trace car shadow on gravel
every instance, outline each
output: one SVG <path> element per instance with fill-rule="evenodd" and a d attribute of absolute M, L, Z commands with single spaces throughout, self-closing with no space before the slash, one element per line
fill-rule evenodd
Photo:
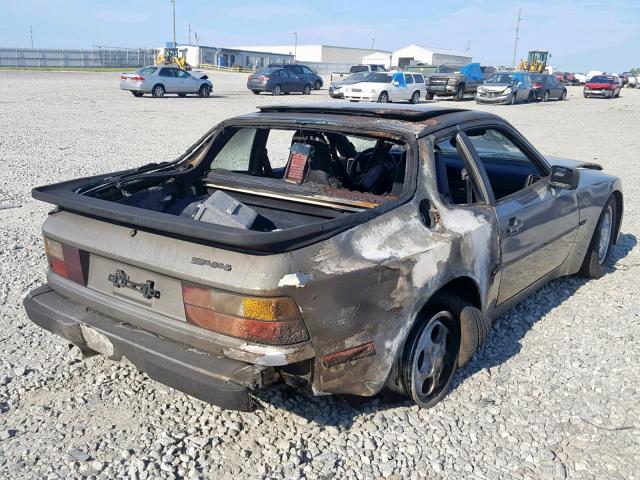
<path fill-rule="evenodd" d="M 486 341 L 474 356 L 471 362 L 458 372 L 452 382 L 451 391 L 463 384 L 465 380 L 483 370 L 490 378 L 492 368 L 500 365 L 519 353 L 521 346 L 520 341 L 537 322 L 576 293 L 589 280 L 572 276 L 553 280 L 525 300 L 496 319 Z M 402 396 L 385 391 L 373 397 L 361 397 L 342 395 L 316 397 L 309 393 L 279 385 L 260 395 L 258 401 L 289 411 L 319 425 L 348 428 L 352 425 L 357 416 L 402 407 L 414 407 L 413 402 Z M 637 245 L 637 238 L 631 234 L 621 234 L 617 243 L 613 248 L 607 264 L 607 274 L 630 267 L 620 263 Z M 482 404 L 490 404 L 494 400 L 490 398 L 482 398 L 477 401 Z"/>

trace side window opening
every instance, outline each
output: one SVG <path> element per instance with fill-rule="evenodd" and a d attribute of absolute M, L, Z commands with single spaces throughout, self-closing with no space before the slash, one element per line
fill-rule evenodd
<path fill-rule="evenodd" d="M 461 152 L 458 147 L 455 134 L 442 140 L 437 141 L 434 146 L 434 156 L 438 191 L 441 197 L 444 202 L 456 205 L 473 204 L 478 202 L 479 197 L 477 185 L 465 167 L 465 163 Z"/>
<path fill-rule="evenodd" d="M 482 128 L 467 131 L 466 133 L 478 156 L 487 175 L 496 200 L 498 200 L 521 190 L 539 181 L 545 175 L 522 149 L 505 133 L 498 129 L 492 128 Z"/>
<path fill-rule="evenodd" d="M 215 168 L 220 169 L 236 171 L 248 171 L 250 163 L 251 154 L 256 134 L 256 129 L 250 128 L 240 128 L 232 135 L 216 155 L 214 160 Z"/>

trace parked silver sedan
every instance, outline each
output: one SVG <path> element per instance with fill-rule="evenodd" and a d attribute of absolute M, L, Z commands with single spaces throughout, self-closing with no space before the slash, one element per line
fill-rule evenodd
<path fill-rule="evenodd" d="M 120 88 L 131 92 L 136 97 L 142 97 L 145 93 L 149 93 L 154 97 L 162 97 L 166 94 L 176 94 L 183 97 L 189 94 L 197 94 L 201 97 L 208 97 L 212 91 L 213 85 L 206 75 L 199 76 L 195 71 L 191 73 L 172 66 L 146 66 L 133 73 L 123 73 L 120 77 Z"/>

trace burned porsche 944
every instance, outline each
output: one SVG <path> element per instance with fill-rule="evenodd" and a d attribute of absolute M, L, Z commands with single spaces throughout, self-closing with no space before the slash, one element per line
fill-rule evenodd
<path fill-rule="evenodd" d="M 596 165 L 541 155 L 514 127 L 496 115 L 447 107 L 311 104 L 300 106 L 272 106 L 226 121 L 213 128 L 178 160 L 36 188 L 34 198 L 57 205 L 42 225 L 48 264 L 47 284 L 29 293 L 24 302 L 30 320 L 91 354 L 98 352 L 117 360 L 124 357 L 158 381 L 225 408 L 250 410 L 255 393 L 278 381 L 321 394 L 374 395 L 386 388 L 405 394 L 425 408 L 444 398 L 457 368 L 467 363 L 486 337 L 492 319 L 552 279 L 564 275 L 601 276 L 620 227 L 623 210 L 622 182 Z"/>

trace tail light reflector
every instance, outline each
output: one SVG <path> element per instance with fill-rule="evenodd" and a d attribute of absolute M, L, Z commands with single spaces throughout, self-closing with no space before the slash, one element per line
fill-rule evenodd
<path fill-rule="evenodd" d="M 293 344 L 308 340 L 308 334 L 298 307 L 293 299 L 284 297 L 246 297 L 183 282 L 182 289 L 185 312 L 187 322 L 200 327 L 223 334 L 253 342 L 276 345 Z"/>
<path fill-rule="evenodd" d="M 133 81 L 143 81 L 145 80 L 144 77 L 138 75 L 129 78 Z"/>
<path fill-rule="evenodd" d="M 65 278 L 81 285 L 86 285 L 88 268 L 88 261 L 89 257 L 88 253 L 74 247 L 71 247 L 45 237 L 44 240 L 45 250 L 50 268 L 55 273 Z"/>
<path fill-rule="evenodd" d="M 537 89 L 542 88 L 542 84 L 538 82 L 534 82 L 536 83 L 533 83 L 533 88 Z"/>

